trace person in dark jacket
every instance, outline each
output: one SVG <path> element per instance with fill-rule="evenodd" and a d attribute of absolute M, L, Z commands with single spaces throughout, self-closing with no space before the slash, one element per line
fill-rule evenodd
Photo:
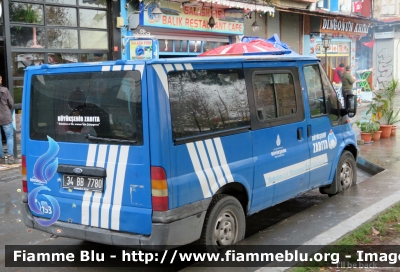
<path fill-rule="evenodd" d="M 6 137 L 6 143 L 8 156 L 7 160 L 8 164 L 14 164 L 14 156 L 13 152 L 14 148 L 14 130 L 12 122 L 12 115 L 11 111 L 14 105 L 13 99 L 7 87 L 2 86 L 2 77 L 0 74 L 0 125 L 3 129 Z M 2 164 L 6 163 L 6 158 L 4 153 L 3 148 L 0 148 L 0 163 Z M 0 142 L 2 142 L 1 136 L 0 132 Z"/>
<path fill-rule="evenodd" d="M 342 63 L 340 63 L 338 67 L 335 70 L 333 76 L 333 81 L 336 83 L 341 83 L 342 81 L 342 79 L 341 79 L 345 65 Z"/>
<path fill-rule="evenodd" d="M 345 69 L 345 71 L 342 76 L 342 94 L 345 101 L 346 101 L 346 98 L 347 94 L 353 94 L 352 90 L 354 82 L 356 81 L 354 76 L 352 75 L 351 74 L 351 68 L 350 66 L 346 66 Z"/>

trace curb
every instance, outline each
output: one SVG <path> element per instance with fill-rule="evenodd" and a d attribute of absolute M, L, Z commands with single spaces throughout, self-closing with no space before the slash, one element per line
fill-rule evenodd
<path fill-rule="evenodd" d="M 372 175 L 375 175 L 385 170 L 385 169 L 363 158 L 359 156 L 358 156 L 356 164 L 358 168 Z"/>

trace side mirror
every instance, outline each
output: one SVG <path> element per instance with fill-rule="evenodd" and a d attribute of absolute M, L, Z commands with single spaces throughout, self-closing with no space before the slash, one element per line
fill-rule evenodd
<path fill-rule="evenodd" d="M 347 115 L 351 118 L 355 116 L 357 111 L 357 96 L 355 95 L 350 94 L 346 96 L 345 101 L 345 109 L 347 113 Z"/>

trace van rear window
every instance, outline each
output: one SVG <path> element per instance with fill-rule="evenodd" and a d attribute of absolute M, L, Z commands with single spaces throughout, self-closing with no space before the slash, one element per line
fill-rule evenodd
<path fill-rule="evenodd" d="M 115 71 L 111 72 L 94 72 L 45 75 L 36 75 L 32 77 L 31 82 L 30 138 L 36 140 L 47 140 L 47 135 L 57 141 L 74 142 L 89 142 L 93 140 L 119 140 L 120 143 L 137 144 L 143 144 L 142 125 L 141 76 L 140 71 Z"/>

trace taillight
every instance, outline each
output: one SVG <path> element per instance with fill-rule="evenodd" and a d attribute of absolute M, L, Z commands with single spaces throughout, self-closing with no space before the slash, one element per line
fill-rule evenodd
<path fill-rule="evenodd" d="M 28 191 L 27 184 L 26 167 L 26 158 L 27 157 L 23 156 L 21 158 L 21 168 L 22 180 L 22 184 L 23 192 L 27 193 Z"/>
<path fill-rule="evenodd" d="M 151 172 L 152 194 L 152 209 L 155 211 L 164 211 L 168 210 L 168 187 L 166 178 L 166 174 L 165 170 L 161 167 L 152 166 L 151 168 Z"/>

